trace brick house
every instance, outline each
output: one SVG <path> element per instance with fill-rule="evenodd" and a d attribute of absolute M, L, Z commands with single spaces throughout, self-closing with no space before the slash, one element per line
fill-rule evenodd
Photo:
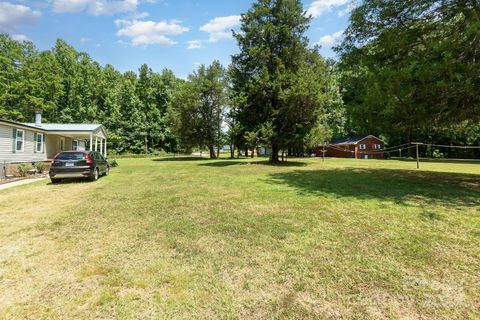
<path fill-rule="evenodd" d="M 326 145 L 326 157 L 348 158 L 367 159 L 383 159 L 384 157 L 385 142 L 377 137 L 371 135 L 363 136 L 351 137 L 333 140 Z M 316 156 L 322 156 L 323 147 L 319 146 L 315 151 Z"/>

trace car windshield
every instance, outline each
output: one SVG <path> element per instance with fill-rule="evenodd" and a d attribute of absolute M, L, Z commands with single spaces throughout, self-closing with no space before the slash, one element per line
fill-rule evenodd
<path fill-rule="evenodd" d="M 60 160 L 84 160 L 85 158 L 85 153 L 62 153 L 55 159 Z"/>

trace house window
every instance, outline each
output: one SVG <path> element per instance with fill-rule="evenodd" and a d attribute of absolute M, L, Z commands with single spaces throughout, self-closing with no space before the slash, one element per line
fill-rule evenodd
<path fill-rule="evenodd" d="M 366 150 L 366 145 L 364 144 L 360 144 L 359 146 L 360 150 Z"/>
<path fill-rule="evenodd" d="M 36 153 L 43 153 L 44 139 L 44 135 L 41 133 L 37 133 L 36 135 L 36 139 L 35 143 Z"/>
<path fill-rule="evenodd" d="M 24 130 L 18 129 L 16 131 L 16 152 L 23 152 L 24 150 Z"/>
<path fill-rule="evenodd" d="M 382 145 L 380 144 L 374 144 L 374 149 L 377 150 L 381 150 L 382 149 Z"/>

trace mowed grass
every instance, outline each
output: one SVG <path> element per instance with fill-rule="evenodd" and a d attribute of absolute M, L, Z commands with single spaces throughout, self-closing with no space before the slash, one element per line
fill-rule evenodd
<path fill-rule="evenodd" d="M 169 159 L 152 160 L 119 160 L 120 167 L 96 183 L 68 183 L 52 186 L 47 181 L 0 192 L 0 319 L 165 319 L 385 319 L 478 319 L 480 315 L 480 164 L 423 162 L 421 170 L 416 170 L 414 162 L 335 159 L 296 160 L 283 166 L 270 166 L 259 160 L 221 160 Z"/>

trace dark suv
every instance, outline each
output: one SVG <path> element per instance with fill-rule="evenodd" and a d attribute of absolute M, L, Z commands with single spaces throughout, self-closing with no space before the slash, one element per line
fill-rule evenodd
<path fill-rule="evenodd" d="M 62 152 L 57 154 L 52 161 L 51 167 L 49 173 L 52 183 L 57 183 L 60 179 L 81 178 L 87 178 L 93 181 L 97 181 L 100 175 L 109 175 L 109 166 L 106 158 L 103 157 L 99 152 L 91 151 L 69 151 L 67 152 Z"/>

